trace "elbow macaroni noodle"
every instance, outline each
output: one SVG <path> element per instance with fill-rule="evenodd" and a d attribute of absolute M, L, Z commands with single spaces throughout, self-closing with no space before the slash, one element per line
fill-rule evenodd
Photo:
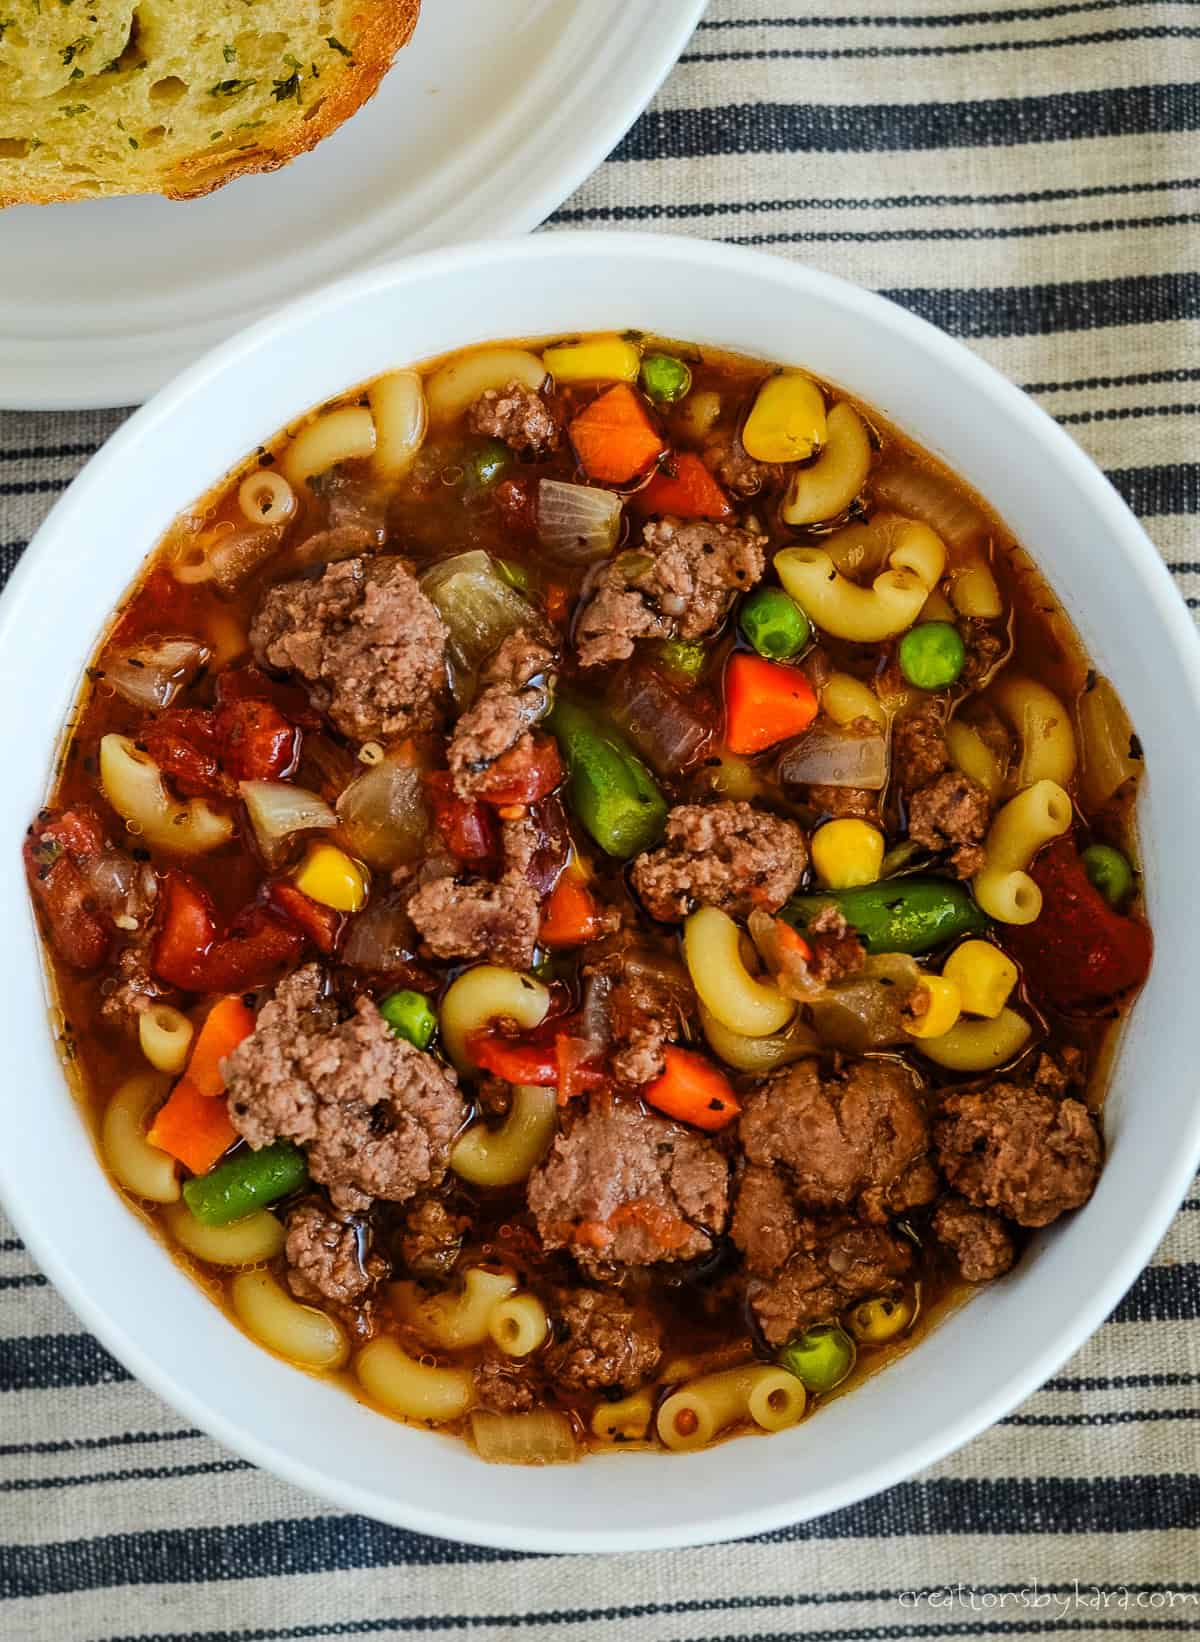
<path fill-rule="evenodd" d="M 470 1371 L 460 1367 L 440 1367 L 423 1363 L 410 1356 L 392 1339 L 381 1335 L 359 1350 L 354 1362 L 355 1373 L 369 1396 L 388 1411 L 409 1419 L 438 1424 L 454 1420 L 466 1413 L 474 1400 L 474 1383 Z"/>
<path fill-rule="evenodd" d="M 793 526 L 813 524 L 835 518 L 845 512 L 863 488 L 869 472 L 872 450 L 869 433 L 861 417 L 848 403 L 840 402 L 828 413 L 826 442 L 816 461 L 810 466 L 796 469 L 781 510 L 784 521 Z"/>
<path fill-rule="evenodd" d="M 713 907 L 703 907 L 689 916 L 684 927 L 684 948 L 687 967 L 698 996 L 713 1017 L 731 1031 L 745 1037 L 765 1037 L 780 1031 L 795 1014 L 795 1004 L 774 986 L 755 979 L 747 969 L 740 954 L 740 930 L 727 914 Z"/>
<path fill-rule="evenodd" d="M 518 1358 L 527 1356 L 544 1344 L 549 1334 L 549 1323 L 545 1309 L 537 1297 L 529 1293 L 518 1293 L 499 1301 L 493 1308 L 488 1318 L 488 1333 L 497 1347 L 507 1355 Z"/>
<path fill-rule="evenodd" d="M 789 1062 L 819 1051 L 820 1044 L 816 1033 L 801 1023 L 797 1017 L 782 1031 L 758 1037 L 747 1036 L 733 1031 L 725 1025 L 701 1002 L 698 1007 L 702 1027 L 709 1045 L 720 1058 L 735 1069 L 762 1075 Z"/>
<path fill-rule="evenodd" d="M 232 1280 L 230 1291 L 234 1311 L 249 1333 L 267 1348 L 295 1364 L 316 1371 L 327 1371 L 343 1366 L 349 1354 L 349 1345 L 344 1331 L 334 1319 L 324 1312 L 293 1300 L 267 1270 L 252 1269 L 239 1272 Z"/>
<path fill-rule="evenodd" d="M 377 379 L 368 390 L 368 399 L 376 430 L 376 440 L 373 458 L 373 469 L 384 478 L 394 481 L 400 479 L 411 469 L 425 437 L 428 416 L 423 386 L 419 375 L 412 371 L 397 371 Z"/>
<path fill-rule="evenodd" d="M 1020 760 L 1015 779 L 1019 788 L 1042 780 L 1051 780 L 1065 787 L 1069 784 L 1075 771 L 1077 756 L 1074 734 L 1069 713 L 1061 700 L 1046 686 L 1032 679 L 1005 673 L 990 687 L 989 698 L 1017 735 L 1020 746 Z"/>
<path fill-rule="evenodd" d="M 992 823 L 985 842 L 985 864 L 972 882 L 976 900 L 986 915 L 1000 922 L 1019 925 L 1033 923 L 1039 915 L 1042 907 L 1042 893 L 1026 870 L 1039 849 L 1068 830 L 1072 819 L 1072 802 L 1064 789 L 1052 780 L 1042 779 L 1020 792 L 1000 809 Z"/>
<path fill-rule="evenodd" d="M 996 755 L 973 726 L 960 718 L 950 720 L 946 730 L 946 742 L 951 759 L 960 772 L 981 786 L 991 799 L 995 800 L 1003 787 L 1005 774 Z"/>
<path fill-rule="evenodd" d="M 138 1031 L 140 1047 L 147 1060 L 159 1071 L 170 1074 L 179 1074 L 186 1063 L 194 1034 L 192 1023 L 177 1009 L 161 1003 L 152 1003 L 138 1015 Z"/>
<path fill-rule="evenodd" d="M 997 1069 L 1014 1059 L 1027 1044 L 1033 1029 L 1023 1017 L 1006 1007 L 993 1019 L 960 1019 L 944 1036 L 915 1040 L 915 1046 L 921 1054 L 943 1068 L 960 1073 L 980 1073 Z"/>
<path fill-rule="evenodd" d="M 165 1212 L 164 1221 L 171 1236 L 186 1252 L 213 1265 L 225 1267 L 253 1267 L 274 1258 L 282 1252 L 285 1242 L 285 1228 L 272 1213 L 263 1209 L 221 1227 L 208 1226 L 194 1217 L 186 1204 L 181 1201 L 171 1205 Z"/>
<path fill-rule="evenodd" d="M 455 979 L 445 993 L 440 1010 L 440 1031 L 448 1054 L 460 1071 L 470 1073 L 474 1068 L 466 1045 L 468 1036 L 500 1019 L 513 1020 L 521 1029 L 530 1030 L 541 1024 L 549 1008 L 550 995 L 546 987 L 532 977 L 507 968 L 483 964 L 469 969 Z"/>
<path fill-rule="evenodd" d="M 284 452 L 281 463 L 283 474 L 290 484 L 297 487 L 341 462 L 371 456 L 376 447 L 376 429 L 371 409 L 360 405 L 346 405 L 322 414 L 302 428 Z"/>
<path fill-rule="evenodd" d="M 905 520 L 895 531 L 886 567 L 868 589 L 846 579 L 836 568 L 829 553 L 819 548 L 788 547 L 775 556 L 774 566 L 786 590 L 801 604 L 816 626 L 836 637 L 859 642 L 877 642 L 902 632 L 913 624 L 945 568 L 945 549 L 939 538 L 927 527 Z"/>
<path fill-rule="evenodd" d="M 243 480 L 238 491 L 239 509 L 250 524 L 266 527 L 281 524 L 291 518 L 296 512 L 297 500 L 294 490 L 283 475 L 266 469 L 256 469 Z"/>
<path fill-rule="evenodd" d="M 138 1073 L 121 1085 L 111 1098 L 106 1108 L 100 1131 L 101 1150 L 114 1177 L 132 1196 L 151 1202 L 166 1204 L 179 1200 L 181 1189 L 174 1157 L 147 1142 L 146 1133 L 150 1119 L 168 1093 L 169 1079 L 156 1071 Z"/>
<path fill-rule="evenodd" d="M 677 1451 L 688 1451 L 705 1446 L 726 1427 L 748 1418 L 765 1430 L 778 1431 L 798 1422 L 804 1413 L 807 1395 L 802 1382 L 782 1368 L 760 1364 L 751 1364 L 699 1377 L 667 1397 L 659 1409 L 655 1428 L 664 1446 Z"/>
<path fill-rule="evenodd" d="M 502 348 L 481 350 L 443 366 L 426 381 L 425 387 L 429 416 L 432 423 L 444 423 L 462 414 L 486 390 L 502 390 L 513 381 L 532 391 L 538 391 L 548 373 L 541 358 L 527 350 Z"/>
<path fill-rule="evenodd" d="M 415 1284 L 394 1283 L 392 1291 L 408 1323 L 433 1344 L 450 1351 L 480 1345 L 488 1338 L 491 1314 L 499 1302 L 515 1294 L 519 1285 L 511 1271 L 490 1271 L 475 1266 L 465 1273 L 462 1289 L 457 1292 L 448 1290 L 422 1298 Z"/>
<path fill-rule="evenodd" d="M 881 727 L 886 727 L 887 713 L 880 699 L 866 683 L 847 673 L 834 672 L 820 692 L 821 709 L 837 724 L 844 726 L 860 718 L 867 718 Z"/>
<path fill-rule="evenodd" d="M 106 798 L 136 836 L 140 836 L 148 845 L 181 855 L 206 853 L 226 843 L 234 833 L 231 817 L 213 809 L 203 798 L 195 797 L 179 803 L 168 796 L 159 768 L 127 738 L 115 733 L 104 734 L 100 743 L 100 779 Z"/>
<path fill-rule="evenodd" d="M 459 1137 L 451 1152 L 449 1165 L 458 1175 L 476 1185 L 495 1188 L 515 1185 L 525 1180 L 550 1145 L 557 1125 L 557 1097 L 554 1089 L 534 1086 L 516 1086 L 513 1091 L 511 1108 L 502 1124 L 493 1130 L 482 1120 L 473 1124 Z"/>

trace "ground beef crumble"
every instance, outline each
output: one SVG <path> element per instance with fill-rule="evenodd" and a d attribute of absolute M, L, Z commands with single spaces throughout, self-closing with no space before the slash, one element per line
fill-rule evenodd
<path fill-rule="evenodd" d="M 724 619 L 734 596 L 753 587 L 764 573 L 766 537 L 721 523 L 685 522 L 669 519 L 645 524 L 641 545 L 619 553 L 596 573 L 577 618 L 575 632 L 579 662 L 586 667 L 628 659 L 638 639 L 663 638 L 699 639 L 715 631 Z"/>
<path fill-rule="evenodd" d="M 952 1255 L 962 1277 L 969 1282 L 988 1281 L 1003 1274 L 1011 1268 L 1016 1256 L 1012 1235 L 1004 1220 L 992 1211 L 975 1207 L 957 1195 L 949 1194 L 939 1200 L 931 1222 L 935 1237 Z"/>
<path fill-rule="evenodd" d="M 736 916 L 758 908 L 772 913 L 796 890 L 809 859 L 803 831 L 795 822 L 773 816 L 744 801 L 728 801 L 709 805 L 679 804 L 668 815 L 663 848 L 639 857 L 633 866 L 632 882 L 652 916 L 666 922 L 683 920 L 696 904 L 715 906 Z"/>
<path fill-rule="evenodd" d="M 974 1207 L 993 1209 L 1022 1226 L 1042 1227 L 1087 1201 L 1095 1186 L 1102 1163 L 1102 1145 L 1095 1121 L 1084 1105 L 1071 1097 L 1057 1100 L 1027 1087 L 1001 1082 L 976 1092 L 954 1094 L 945 1100 L 935 1120 L 933 1134 L 939 1164 L 949 1184 Z"/>
<path fill-rule="evenodd" d="M 310 964 L 285 979 L 259 1013 L 254 1030 L 223 1062 L 230 1116 L 236 1130 L 256 1149 L 286 1137 L 305 1147 L 311 1178 L 327 1186 L 335 1207 L 350 1211 L 363 1210 L 376 1198 L 400 1203 L 444 1178 L 451 1142 L 463 1123 L 466 1110 L 453 1073 L 432 1057 L 391 1032 L 372 1000 L 361 996 L 350 1019 L 341 1022 L 325 993 L 322 973 Z"/>
<path fill-rule="evenodd" d="M 501 440 L 518 454 L 541 458 L 556 450 L 562 442 L 562 422 L 555 406 L 538 392 L 512 380 L 502 389 L 486 389 L 468 411 L 468 425 L 473 433 Z"/>
<path fill-rule="evenodd" d="M 550 698 L 545 684 L 531 682 L 551 671 L 555 660 L 552 650 L 519 632 L 506 639 L 481 677 L 482 690 L 476 700 L 457 720 L 446 756 L 457 794 L 468 799 L 485 789 L 495 761 L 512 752 L 547 710 Z"/>
<path fill-rule="evenodd" d="M 267 589 L 253 621 L 249 638 L 257 661 L 280 670 L 297 672 L 308 684 L 315 704 L 327 713 L 334 726 L 353 741 L 400 737 L 432 725 L 445 679 L 446 630 L 436 609 L 421 590 L 406 563 L 397 557 L 352 558 L 329 566 L 319 578 L 281 583 Z"/>
<path fill-rule="evenodd" d="M 296 1205 L 287 1215 L 285 1255 L 289 1288 L 298 1299 L 307 1302 L 327 1301 L 347 1307 L 359 1301 L 389 1273 L 388 1263 L 377 1253 L 364 1253 L 367 1237 L 366 1228 L 352 1219 L 331 1212 L 319 1202 L 311 1201 Z"/>
<path fill-rule="evenodd" d="M 930 701 L 896 721 L 893 731 L 893 767 L 907 802 L 909 839 L 936 853 L 949 852 L 949 866 L 961 879 L 973 876 L 984 864 L 983 844 L 991 818 L 991 801 L 983 787 L 953 767 L 946 741 L 943 708 L 937 701 Z"/>
<path fill-rule="evenodd" d="M 554 1338 L 545 1355 L 546 1375 L 569 1393 L 614 1389 L 630 1393 L 652 1377 L 661 1359 L 662 1340 L 661 1327 L 648 1308 L 633 1305 L 619 1292 L 580 1288 L 562 1293 L 553 1311 Z"/>

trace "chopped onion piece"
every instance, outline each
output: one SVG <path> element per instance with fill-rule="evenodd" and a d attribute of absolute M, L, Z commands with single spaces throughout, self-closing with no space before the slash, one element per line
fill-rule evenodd
<path fill-rule="evenodd" d="M 825 1045 L 855 1054 L 884 1049 L 909 1041 L 903 1010 L 919 983 L 921 973 L 914 959 L 907 955 L 893 953 L 870 956 L 859 974 L 835 984 L 809 1005 L 811 1024 Z"/>
<path fill-rule="evenodd" d="M 319 828 L 336 827 L 338 818 L 333 809 L 315 793 L 286 782 L 250 780 L 239 782 L 239 790 L 245 803 L 260 851 L 268 864 L 275 865 L 281 857 L 283 842 L 294 833 Z"/>
<path fill-rule="evenodd" d="M 366 908 L 351 920 L 339 954 L 341 961 L 349 966 L 380 974 L 389 974 L 415 964 L 417 960 L 415 932 L 405 910 L 402 897 L 373 899 Z"/>
<path fill-rule="evenodd" d="M 102 670 L 106 679 L 125 700 L 144 710 L 162 709 L 170 705 L 181 690 L 193 681 L 210 654 L 207 648 L 191 639 L 167 639 L 154 642 L 148 641 L 105 659 Z"/>
<path fill-rule="evenodd" d="M 713 734 L 713 722 L 701 709 L 701 698 L 679 694 L 652 668 L 633 663 L 618 674 L 609 693 L 609 706 L 614 720 L 658 775 L 675 775 L 695 762 Z"/>
<path fill-rule="evenodd" d="M 452 688 L 460 708 L 470 704 L 476 693 L 479 670 L 510 634 L 522 629 L 530 638 L 547 643 L 552 637 L 543 616 L 500 575 L 489 555 L 477 549 L 431 566 L 421 577 L 421 588 L 436 606 L 448 630 Z"/>
<path fill-rule="evenodd" d="M 622 505 L 620 497 L 611 491 L 584 485 L 543 478 L 539 484 L 537 515 L 538 536 L 544 548 L 562 561 L 574 564 L 588 564 L 609 555 L 616 546 L 620 531 Z"/>
<path fill-rule="evenodd" d="M 336 809 L 352 851 L 375 870 L 390 870 L 416 860 L 424 850 L 429 822 L 420 767 L 398 757 L 386 757 L 351 782 L 337 799 Z"/>
<path fill-rule="evenodd" d="M 809 784 L 879 791 L 887 784 L 887 739 L 876 726 L 867 731 L 861 720 L 842 727 L 823 717 L 786 750 L 779 761 L 778 774 L 780 781 L 788 785 Z"/>
<path fill-rule="evenodd" d="M 964 548 L 981 546 L 993 530 L 986 514 L 963 494 L 953 482 L 932 470 L 915 466 L 909 458 L 894 464 L 885 462 L 871 475 L 870 488 L 880 503 L 902 514 L 919 520 L 933 529 L 950 548 L 961 552 Z"/>
<path fill-rule="evenodd" d="M 506 1414 L 485 1410 L 475 1410 L 470 1416 L 472 1436 L 481 1459 L 492 1463 L 540 1465 L 572 1462 L 580 1456 L 570 1422 L 564 1414 L 555 1410 L 542 1409 L 520 1414 Z"/>

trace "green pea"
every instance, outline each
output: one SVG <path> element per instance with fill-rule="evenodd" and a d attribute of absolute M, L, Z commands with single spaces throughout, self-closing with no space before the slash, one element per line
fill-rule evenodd
<path fill-rule="evenodd" d="M 847 1377 L 854 1365 L 856 1353 L 853 1341 L 839 1326 L 831 1324 L 812 1328 L 794 1337 L 779 1351 L 777 1359 L 781 1366 L 797 1377 L 812 1392 L 825 1392 L 831 1390 Z"/>
<path fill-rule="evenodd" d="M 437 1028 L 437 1017 L 424 996 L 412 990 L 400 990 L 385 997 L 379 1005 L 380 1013 L 394 1034 L 405 1039 L 419 1049 L 427 1048 Z"/>
<path fill-rule="evenodd" d="M 695 680 L 703 669 L 706 659 L 706 651 L 702 645 L 681 640 L 662 640 L 655 649 L 659 659 L 673 672 L 691 681 Z"/>
<path fill-rule="evenodd" d="M 496 439 L 487 439 L 466 454 L 462 463 L 466 485 L 475 490 L 486 490 L 491 488 L 503 478 L 512 464 L 512 454 L 507 445 Z"/>
<path fill-rule="evenodd" d="M 810 634 L 810 624 L 804 612 L 789 595 L 779 588 L 761 588 L 746 599 L 741 608 L 739 622 L 745 637 L 759 655 L 772 660 L 786 660 L 796 655 L 807 644 Z"/>
<path fill-rule="evenodd" d="M 1130 894 L 1134 885 L 1134 875 L 1130 863 L 1121 852 L 1110 846 L 1102 844 L 1094 844 L 1084 850 L 1081 857 L 1088 879 L 1101 893 L 1111 906 L 1118 907 Z"/>
<path fill-rule="evenodd" d="M 965 647 L 957 630 L 950 622 L 932 621 L 919 624 L 906 633 L 899 646 L 899 664 L 905 680 L 917 688 L 930 690 L 944 688 L 957 681 L 965 664 Z"/>
<path fill-rule="evenodd" d="M 690 368 L 682 361 L 667 354 L 650 354 L 643 358 L 641 366 L 641 383 L 647 395 L 656 402 L 670 404 L 682 399 L 690 390 L 692 379 Z"/>

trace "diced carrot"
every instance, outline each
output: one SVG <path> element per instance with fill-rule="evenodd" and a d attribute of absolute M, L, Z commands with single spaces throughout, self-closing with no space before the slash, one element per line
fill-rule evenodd
<path fill-rule="evenodd" d="M 149 1143 L 177 1158 L 194 1174 L 205 1174 L 239 1137 L 229 1118 L 225 1100 L 205 1096 L 186 1075 L 177 1082 L 168 1099 L 157 1114 L 147 1136 Z"/>
<path fill-rule="evenodd" d="M 560 875 L 542 913 L 539 935 L 539 943 L 552 949 L 582 945 L 594 938 L 599 930 L 601 919 L 599 905 L 576 868 L 568 866 Z"/>
<path fill-rule="evenodd" d="M 210 1011 L 197 1036 L 186 1068 L 185 1077 L 199 1094 L 210 1097 L 218 1096 L 225 1090 L 225 1082 L 220 1070 L 220 1063 L 254 1028 L 255 1016 L 239 996 L 231 995 L 219 1000 Z"/>
<path fill-rule="evenodd" d="M 727 1078 L 701 1054 L 669 1046 L 664 1052 L 666 1071 L 641 1091 L 646 1102 L 667 1115 L 706 1130 L 717 1130 L 727 1125 L 740 1112 L 740 1104 Z"/>
<path fill-rule="evenodd" d="M 618 383 L 594 400 L 571 421 L 569 431 L 579 461 L 589 477 L 602 483 L 625 484 L 643 475 L 667 449 L 641 396 L 628 383 Z"/>
<path fill-rule="evenodd" d="M 734 515 L 733 505 L 698 455 L 686 452 L 674 455 L 632 499 L 637 512 L 660 515 L 671 514 L 685 519 L 726 520 Z"/>
<path fill-rule="evenodd" d="M 725 673 L 725 741 L 730 751 L 740 756 L 756 754 L 807 729 L 817 715 L 818 703 L 812 688 L 803 672 L 798 668 L 774 662 L 746 653 L 738 653 L 731 658 Z"/>

